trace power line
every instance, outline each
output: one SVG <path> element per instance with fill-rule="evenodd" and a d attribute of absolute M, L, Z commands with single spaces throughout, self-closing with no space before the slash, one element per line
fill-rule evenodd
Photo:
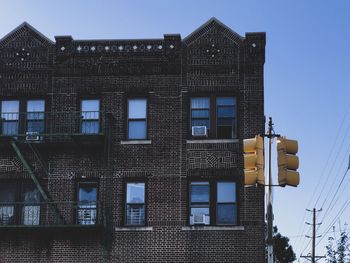
<path fill-rule="evenodd" d="M 341 150 L 344 144 L 345 139 L 347 136 L 350 126 L 350 122 L 349 125 L 343 139 L 341 143 L 341 147 L 337 153 L 337 154 L 332 165 L 330 170 L 328 174 L 332 174 L 333 171 L 336 163 L 339 158 L 340 153 L 342 152 Z M 325 198 L 321 206 L 322 207 L 324 207 L 325 203 L 326 203 L 329 196 L 335 184 L 336 180 L 333 180 L 330 187 L 329 188 L 327 195 L 325 195 Z M 321 197 L 324 192 L 326 185 L 328 185 L 328 182 L 330 178 L 330 176 L 328 176 L 326 181 L 323 187 L 317 200 L 315 205 L 317 205 L 317 204 Z M 346 153 L 348 153 L 350 148 L 350 144 L 349 143 L 347 150 L 346 148 Z M 345 161 L 346 156 L 344 154 L 344 158 L 341 163 Z"/>
<path fill-rule="evenodd" d="M 325 164 L 320 177 L 320 180 L 318 180 L 313 192 L 310 198 L 306 207 L 309 207 L 313 199 L 316 194 L 318 188 L 325 174 L 326 168 L 327 167 L 335 149 L 337 142 L 346 119 L 348 113 L 350 108 L 350 104 L 349 102 L 346 108 L 346 109 L 339 127 L 337 130 L 338 131 L 332 146 L 331 149 L 330 153 Z M 302 231 L 297 232 L 300 234 L 300 239 L 299 237 L 296 243 L 295 246 L 296 248 L 300 244 L 301 238 L 303 235 L 302 234 L 305 230 L 306 225 L 302 223 L 305 221 L 306 217 L 306 209 L 304 212 L 303 218 L 300 222 L 298 229 Z M 314 206 L 316 207 L 318 201 L 321 196 L 322 190 L 319 195 Z M 323 189 L 324 187 L 327 184 L 324 184 Z M 302 247 L 304 243 L 304 241 L 301 246 Z"/>
<path fill-rule="evenodd" d="M 326 168 L 330 160 L 336 145 L 336 143 L 340 134 L 340 130 L 341 131 L 350 107 L 350 102 L 347 106 L 347 110 L 345 112 L 336 136 L 336 137 L 332 146 L 330 154 L 328 156 L 325 167 L 324 168 L 322 171 L 321 177 L 319 181 L 317 182 L 314 192 L 315 193 L 321 181 L 321 179 L 325 174 Z M 327 177 L 327 181 L 323 184 L 322 190 L 321 190 L 317 199 L 314 206 L 316 207 L 317 204 L 319 200 L 322 195 L 324 189 L 327 184 L 329 177 Z M 343 145 L 342 143 L 343 143 L 345 139 L 350 127 L 350 122 L 347 127 L 341 145 Z M 332 169 L 329 171 L 332 171 L 334 165 L 337 158 L 335 158 L 333 163 L 332 165 Z M 339 150 L 338 153 L 340 152 Z"/>
<path fill-rule="evenodd" d="M 336 220 L 340 218 L 340 217 L 344 212 L 349 205 L 350 203 L 350 199 L 346 201 L 341 208 L 338 213 L 334 218 L 330 224 L 329 224 L 324 236 L 320 239 L 316 245 L 316 248 L 328 233 L 336 221 Z"/>

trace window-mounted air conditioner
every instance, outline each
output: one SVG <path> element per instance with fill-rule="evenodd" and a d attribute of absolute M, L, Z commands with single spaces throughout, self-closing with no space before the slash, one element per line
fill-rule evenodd
<path fill-rule="evenodd" d="M 25 136 L 26 141 L 39 141 L 40 139 L 39 132 L 26 132 L 26 138 Z"/>
<path fill-rule="evenodd" d="M 192 126 L 192 136 L 199 137 L 207 137 L 208 135 L 208 131 L 206 126 Z"/>
<path fill-rule="evenodd" d="M 190 225 L 209 225 L 210 223 L 210 216 L 208 215 L 202 214 L 204 215 L 191 215 L 190 218 Z"/>

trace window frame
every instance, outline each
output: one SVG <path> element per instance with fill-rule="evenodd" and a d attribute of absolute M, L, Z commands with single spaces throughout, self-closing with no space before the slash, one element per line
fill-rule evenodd
<path fill-rule="evenodd" d="M 211 122 L 211 98 L 206 96 L 197 96 L 195 97 L 191 97 L 190 100 L 190 117 L 191 121 L 190 122 L 191 130 L 192 132 L 192 127 L 196 125 L 193 125 L 193 121 L 200 120 L 207 120 L 208 122 L 207 132 L 211 132 L 212 127 Z M 192 100 L 195 99 L 207 99 L 209 104 L 208 107 L 209 108 L 192 108 Z M 201 117 L 193 117 L 193 112 L 197 110 L 201 110 L 204 111 L 204 110 L 208 111 L 208 116 L 207 118 Z"/>
<path fill-rule="evenodd" d="M 237 134 L 237 98 L 234 96 L 216 96 L 215 99 L 215 113 L 216 119 L 215 117 L 216 138 L 220 140 L 221 139 L 234 139 L 238 137 Z M 218 125 L 219 119 L 232 119 L 233 122 L 232 127 L 231 134 L 231 138 L 218 138 L 218 133 L 219 135 L 218 128 L 220 126 L 226 126 L 224 125 Z M 219 117 L 219 107 L 224 108 L 233 108 L 234 116 L 232 117 Z M 232 98 L 234 102 L 234 104 L 232 105 L 218 105 L 218 99 L 222 99 L 220 98 Z"/>
<path fill-rule="evenodd" d="M 211 189 L 210 182 L 207 180 L 199 180 L 197 181 L 190 181 L 189 184 L 189 203 L 188 201 L 189 209 L 189 221 L 190 223 L 190 218 L 192 215 L 192 208 L 208 208 L 209 213 L 208 214 L 210 219 L 211 211 Z M 207 185 L 208 187 L 208 202 L 192 202 L 192 186 L 194 185 Z M 211 220 L 209 220 L 209 225 L 211 224 Z"/>
<path fill-rule="evenodd" d="M 25 132 L 32 132 L 34 131 L 29 131 L 28 123 L 31 122 L 42 122 L 43 127 L 42 132 L 38 132 L 39 134 L 41 133 L 45 133 L 45 128 L 46 114 L 46 100 L 37 98 L 38 99 L 33 98 L 35 99 L 30 98 L 32 99 L 27 99 L 25 103 L 26 108 L 25 123 Z M 40 111 L 30 112 L 28 110 L 28 105 L 30 101 L 42 101 L 44 102 L 44 106 L 43 111 L 38 112 Z M 43 118 L 29 118 L 29 115 L 34 113 L 38 114 L 42 114 L 43 116 Z"/>
<path fill-rule="evenodd" d="M 79 125 L 79 131 L 81 134 L 88 135 L 95 135 L 101 133 L 101 122 L 102 124 L 101 115 L 101 107 L 102 107 L 101 103 L 101 99 L 96 97 L 84 97 L 80 98 L 80 115 L 81 119 Z M 98 111 L 83 111 L 83 101 L 98 101 Z M 83 132 L 83 123 L 86 122 L 92 122 L 97 121 L 98 125 L 98 127 L 97 132 Z M 83 112 L 98 112 L 98 118 L 84 118 L 83 116 Z"/>
<path fill-rule="evenodd" d="M 240 205 L 239 198 L 239 190 L 240 184 L 238 179 L 226 176 L 206 177 L 193 176 L 189 177 L 187 187 L 187 199 L 188 197 L 187 204 L 187 225 L 192 226 L 196 226 L 196 224 L 190 225 L 191 207 L 191 184 L 194 182 L 209 182 L 209 217 L 210 215 L 209 225 L 205 226 L 238 226 L 240 223 L 240 216 L 239 209 Z M 217 206 L 217 201 L 218 183 L 226 183 L 224 182 L 231 183 L 235 183 L 235 188 L 236 186 L 235 192 L 236 204 L 235 202 L 236 208 L 236 213 L 235 224 L 225 224 L 217 223 L 217 213 L 218 215 Z"/>
<path fill-rule="evenodd" d="M 237 94 L 233 93 L 223 92 L 225 93 L 220 93 L 216 95 L 205 93 L 191 93 L 189 96 L 189 100 L 188 104 L 189 106 L 189 128 L 188 130 L 189 138 L 196 140 L 211 139 L 223 140 L 230 139 L 238 139 L 238 122 L 239 124 L 238 118 L 239 114 L 238 109 L 238 103 L 239 99 Z M 209 98 L 209 131 L 207 137 L 195 136 L 192 135 L 192 119 L 193 121 L 192 114 L 192 98 Z M 232 129 L 232 135 L 236 135 L 229 138 L 218 138 L 218 110 L 217 99 L 219 98 L 233 98 L 235 102 L 234 107 L 235 111 L 234 120 L 234 126 Z"/>
<path fill-rule="evenodd" d="M 0 101 L 0 105 L 1 131 L 1 135 L 10 136 L 12 135 L 15 136 L 19 134 L 20 134 L 21 126 L 21 114 L 20 116 L 21 108 L 21 100 L 19 99 L 11 99 L 13 98 L 7 99 L 5 98 Z M 18 104 L 18 111 L 16 112 L 3 112 L 3 103 L 6 102 L 17 102 Z M 9 133 L 4 133 L 4 122 L 18 123 L 17 124 L 17 132 L 13 134 Z M 17 112 L 17 119 L 13 120 L 7 120 L 1 116 L 4 114 L 16 114 Z"/>
<path fill-rule="evenodd" d="M 148 126 L 149 120 L 149 100 L 148 96 L 131 96 L 126 98 L 126 139 L 130 141 L 137 141 L 148 140 L 149 136 Z M 129 118 L 129 101 L 131 101 L 132 100 L 145 100 L 146 102 L 145 114 L 145 118 Z M 130 127 L 129 122 L 132 121 L 145 121 L 145 137 L 143 138 L 130 138 L 129 135 L 129 129 Z"/>
<path fill-rule="evenodd" d="M 76 210 L 74 214 L 74 220 L 75 224 L 80 225 L 96 225 L 98 224 L 99 214 L 99 184 L 98 180 L 80 180 L 76 182 L 76 188 L 75 186 L 76 196 L 75 202 L 76 204 Z M 79 207 L 79 195 L 80 185 L 82 184 L 88 184 L 95 185 L 96 187 L 96 209 L 95 207 L 96 213 L 96 222 L 93 224 L 80 224 L 79 221 L 79 211 L 78 213 Z"/>
<path fill-rule="evenodd" d="M 129 179 L 124 182 L 124 215 L 123 220 L 124 226 L 131 227 L 140 227 L 147 226 L 147 206 L 148 208 L 147 201 L 147 194 L 148 184 L 146 180 L 134 179 Z M 136 184 L 139 183 L 143 183 L 144 185 L 144 203 L 128 203 L 127 200 L 127 188 L 128 184 Z M 144 209 L 144 223 L 142 224 L 128 224 L 127 212 L 127 208 L 129 204 L 139 205 L 143 205 Z"/>
<path fill-rule="evenodd" d="M 29 224 L 24 224 L 25 217 L 23 213 L 24 213 L 24 208 L 30 206 L 34 206 L 33 204 L 31 205 L 26 205 L 25 203 L 25 199 L 23 195 L 25 193 L 24 191 L 28 186 L 32 186 L 35 188 L 36 186 L 32 180 L 26 179 L 17 180 L 15 179 L 7 179 L 2 182 L 2 183 L 7 184 L 13 184 L 14 186 L 14 201 L 12 206 L 13 208 L 13 220 L 11 224 L 8 225 L 17 225 L 23 226 L 21 225 L 34 226 L 40 226 L 42 223 L 42 215 L 41 213 L 43 208 L 42 206 L 43 200 L 41 195 L 39 192 L 39 202 L 37 206 L 39 207 L 38 214 L 39 217 L 37 223 Z"/>
<path fill-rule="evenodd" d="M 215 213 L 215 221 L 216 225 L 221 225 L 225 226 L 230 225 L 228 226 L 234 225 L 238 225 L 238 203 L 237 198 L 238 200 L 238 191 L 237 182 L 233 181 L 223 180 L 217 180 L 215 190 L 216 188 L 215 205 L 216 210 Z M 236 219 L 235 217 L 236 224 L 230 224 L 222 223 L 218 223 L 218 207 L 220 204 L 224 204 L 222 205 L 229 204 L 233 204 L 235 205 L 236 213 Z M 235 185 L 235 202 L 219 202 L 218 197 L 218 192 L 219 194 L 218 188 L 218 184 L 220 183 L 234 183 Z"/>

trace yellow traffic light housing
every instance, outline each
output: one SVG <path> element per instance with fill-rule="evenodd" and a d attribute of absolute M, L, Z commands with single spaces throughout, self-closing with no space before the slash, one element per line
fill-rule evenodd
<path fill-rule="evenodd" d="M 245 185 L 261 184 L 263 185 L 265 184 L 264 169 L 264 149 L 263 138 L 259 135 L 254 138 L 248 139 L 243 140 L 244 164 L 244 181 Z"/>
<path fill-rule="evenodd" d="M 284 186 L 288 185 L 293 186 L 298 186 L 300 181 L 300 176 L 297 170 L 299 167 L 299 159 L 296 154 L 298 151 L 298 142 L 295 140 L 289 140 L 284 137 L 280 137 L 277 141 L 278 163 L 278 177 L 279 185 Z"/>

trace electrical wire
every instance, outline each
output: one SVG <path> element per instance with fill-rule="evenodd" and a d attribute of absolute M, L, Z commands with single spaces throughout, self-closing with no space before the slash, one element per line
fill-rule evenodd
<path fill-rule="evenodd" d="M 337 130 L 337 133 L 333 142 L 330 153 L 329 154 L 326 162 L 322 170 L 322 172 L 319 180 L 317 180 L 317 183 L 311 195 L 307 204 L 306 208 L 310 207 L 312 201 L 316 195 L 317 190 L 326 173 L 326 168 L 327 168 L 337 144 L 338 138 L 339 138 L 345 122 L 347 116 L 349 112 L 350 107 L 350 103 L 348 103 L 339 127 Z M 306 225 L 304 223 L 306 219 L 307 211 L 306 213 L 306 209 L 298 228 L 300 231 L 298 232 L 300 237 L 296 242 L 295 247 L 297 248 L 299 245 L 301 241 L 303 235 L 301 234 L 305 232 Z M 319 194 L 316 200 L 314 207 L 316 207 L 319 200 L 322 194 L 324 187 L 328 184 L 324 183 L 322 189 Z M 305 239 L 303 239 L 304 241 L 301 245 L 302 248 L 305 242 Z"/>

